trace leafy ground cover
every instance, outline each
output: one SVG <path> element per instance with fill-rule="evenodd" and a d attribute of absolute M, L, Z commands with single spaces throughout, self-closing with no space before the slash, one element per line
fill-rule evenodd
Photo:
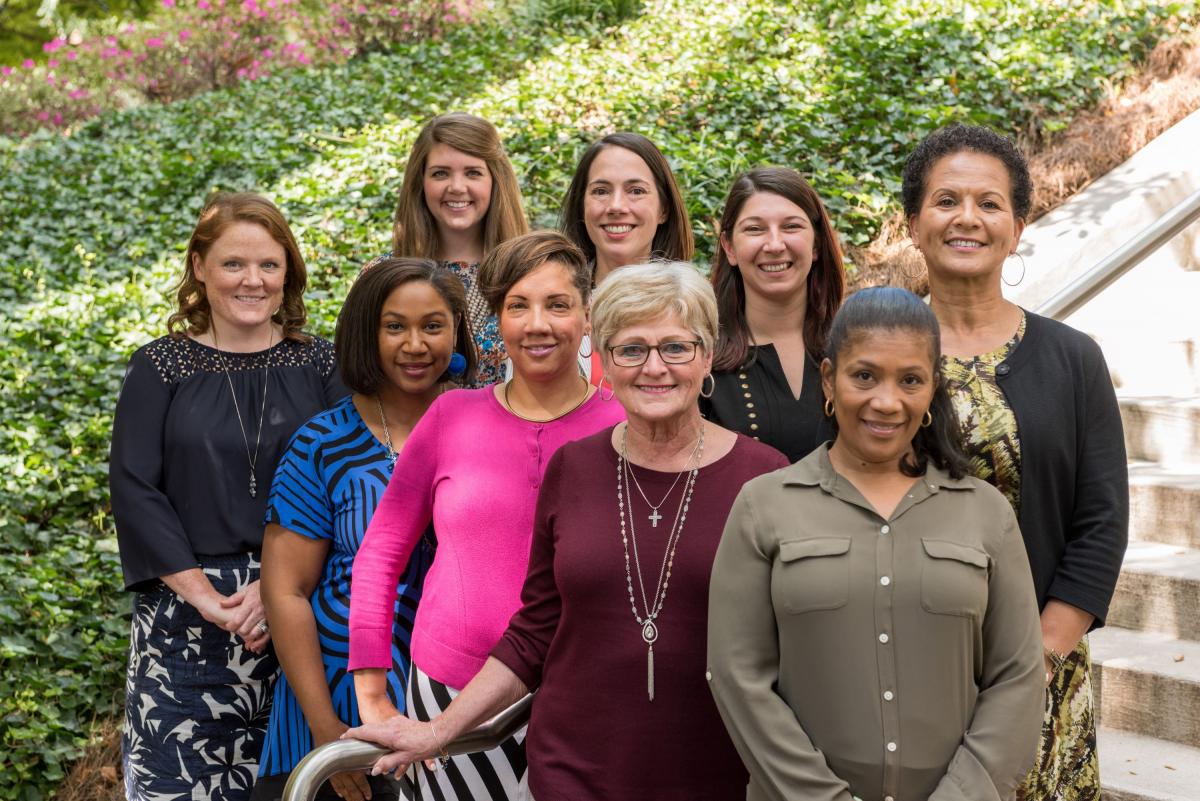
<path fill-rule="evenodd" d="M 106 487 L 108 435 L 123 366 L 131 350 L 162 332 L 185 241 L 204 196 L 214 188 L 263 190 L 285 208 L 310 262 L 312 330 L 327 336 L 349 281 L 363 262 L 386 249 L 393 201 L 409 147 L 424 117 L 458 108 L 492 118 L 506 138 L 535 225 L 551 225 L 577 156 L 593 137 L 613 129 L 639 130 L 661 144 L 679 173 L 704 261 L 714 246 L 712 223 L 733 173 L 762 162 L 791 165 L 809 173 L 848 242 L 866 244 L 896 206 L 900 166 L 916 138 L 951 119 L 968 119 L 1037 138 L 1060 127 L 1122 77 L 1159 39 L 1200 19 L 1198 2 L 1103 4 L 980 0 L 948 14 L 935 2 L 787 3 L 768 0 L 649 0 L 638 15 L 608 28 L 570 18 L 548 26 L 545 14 L 521 13 L 326 67 L 293 70 L 176 103 L 102 115 L 66 137 L 44 131 L 0 143 L 0 493 L 0 799 L 45 797 L 89 738 L 91 720 L 119 709 L 129 607 L 122 592 Z"/>

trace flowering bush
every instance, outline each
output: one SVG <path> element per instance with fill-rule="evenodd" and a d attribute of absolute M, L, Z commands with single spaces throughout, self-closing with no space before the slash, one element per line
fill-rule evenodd
<path fill-rule="evenodd" d="M 363 51 L 414 38 L 440 35 L 447 27 L 469 20 L 472 0 L 411 0 L 406 4 L 377 0 L 349 0 L 327 4 L 292 0 L 186 0 L 162 0 L 163 11 L 143 23 L 129 23 L 110 34 L 83 41 L 56 38 L 42 46 L 48 58 L 41 64 L 26 58 L 21 64 L 0 66 L 0 134 L 20 136 L 38 128 L 63 129 L 105 111 L 124 108 L 149 101 L 167 102 L 297 67 L 341 62 Z"/>

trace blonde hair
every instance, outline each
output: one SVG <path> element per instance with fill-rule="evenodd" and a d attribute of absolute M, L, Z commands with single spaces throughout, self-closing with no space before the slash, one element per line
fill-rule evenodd
<path fill-rule="evenodd" d="M 307 343 L 310 338 L 301 331 L 306 323 L 306 311 L 303 299 L 307 278 L 306 267 L 295 238 L 280 210 L 270 201 L 258 194 L 218 192 L 208 198 L 189 241 L 184 260 L 185 269 L 177 289 L 177 309 L 167 320 L 168 331 L 174 336 L 197 335 L 207 332 L 211 323 L 211 308 L 207 298 L 205 285 L 196 276 L 194 269 L 194 256 L 204 259 L 213 244 L 231 224 L 241 222 L 257 224 L 266 230 L 285 252 L 287 261 L 282 304 L 270 318 L 282 327 L 283 338 Z"/>
<path fill-rule="evenodd" d="M 595 346 L 605 355 L 612 337 L 624 328 L 674 313 L 683 325 L 700 339 L 706 351 L 711 354 L 718 331 L 718 315 L 716 299 L 712 287 L 691 263 L 679 261 L 653 261 L 648 263 L 622 267 L 607 275 L 594 292 L 591 309 L 592 337 Z"/>
<path fill-rule="evenodd" d="M 407 164 L 394 217 L 392 250 L 394 256 L 437 259 L 440 248 L 436 223 L 428 208 L 424 194 L 424 173 L 430 152 L 436 144 L 442 144 L 484 161 L 493 181 L 488 210 L 483 221 L 485 254 L 501 243 L 527 232 L 528 224 L 524 214 L 520 190 L 513 169 L 494 126 L 486 120 L 466 113 L 456 112 L 433 117 L 422 129 L 413 145 Z"/>

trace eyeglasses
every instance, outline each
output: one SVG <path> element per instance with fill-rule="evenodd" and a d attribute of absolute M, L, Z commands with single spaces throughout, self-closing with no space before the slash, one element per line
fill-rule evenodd
<path fill-rule="evenodd" d="M 664 342 L 657 345 L 639 344 L 627 344 L 608 347 L 614 363 L 618 366 L 625 367 L 640 366 L 646 362 L 651 351 L 657 351 L 661 360 L 667 364 L 684 364 L 693 361 L 702 342 L 689 340 Z"/>

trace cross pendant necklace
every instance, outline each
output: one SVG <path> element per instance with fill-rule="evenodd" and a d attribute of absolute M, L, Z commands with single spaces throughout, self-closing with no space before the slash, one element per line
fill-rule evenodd
<path fill-rule="evenodd" d="M 652 507 L 652 513 L 647 516 L 652 525 L 652 527 L 656 528 L 658 523 L 662 518 L 661 514 L 659 514 L 657 507 Z"/>

